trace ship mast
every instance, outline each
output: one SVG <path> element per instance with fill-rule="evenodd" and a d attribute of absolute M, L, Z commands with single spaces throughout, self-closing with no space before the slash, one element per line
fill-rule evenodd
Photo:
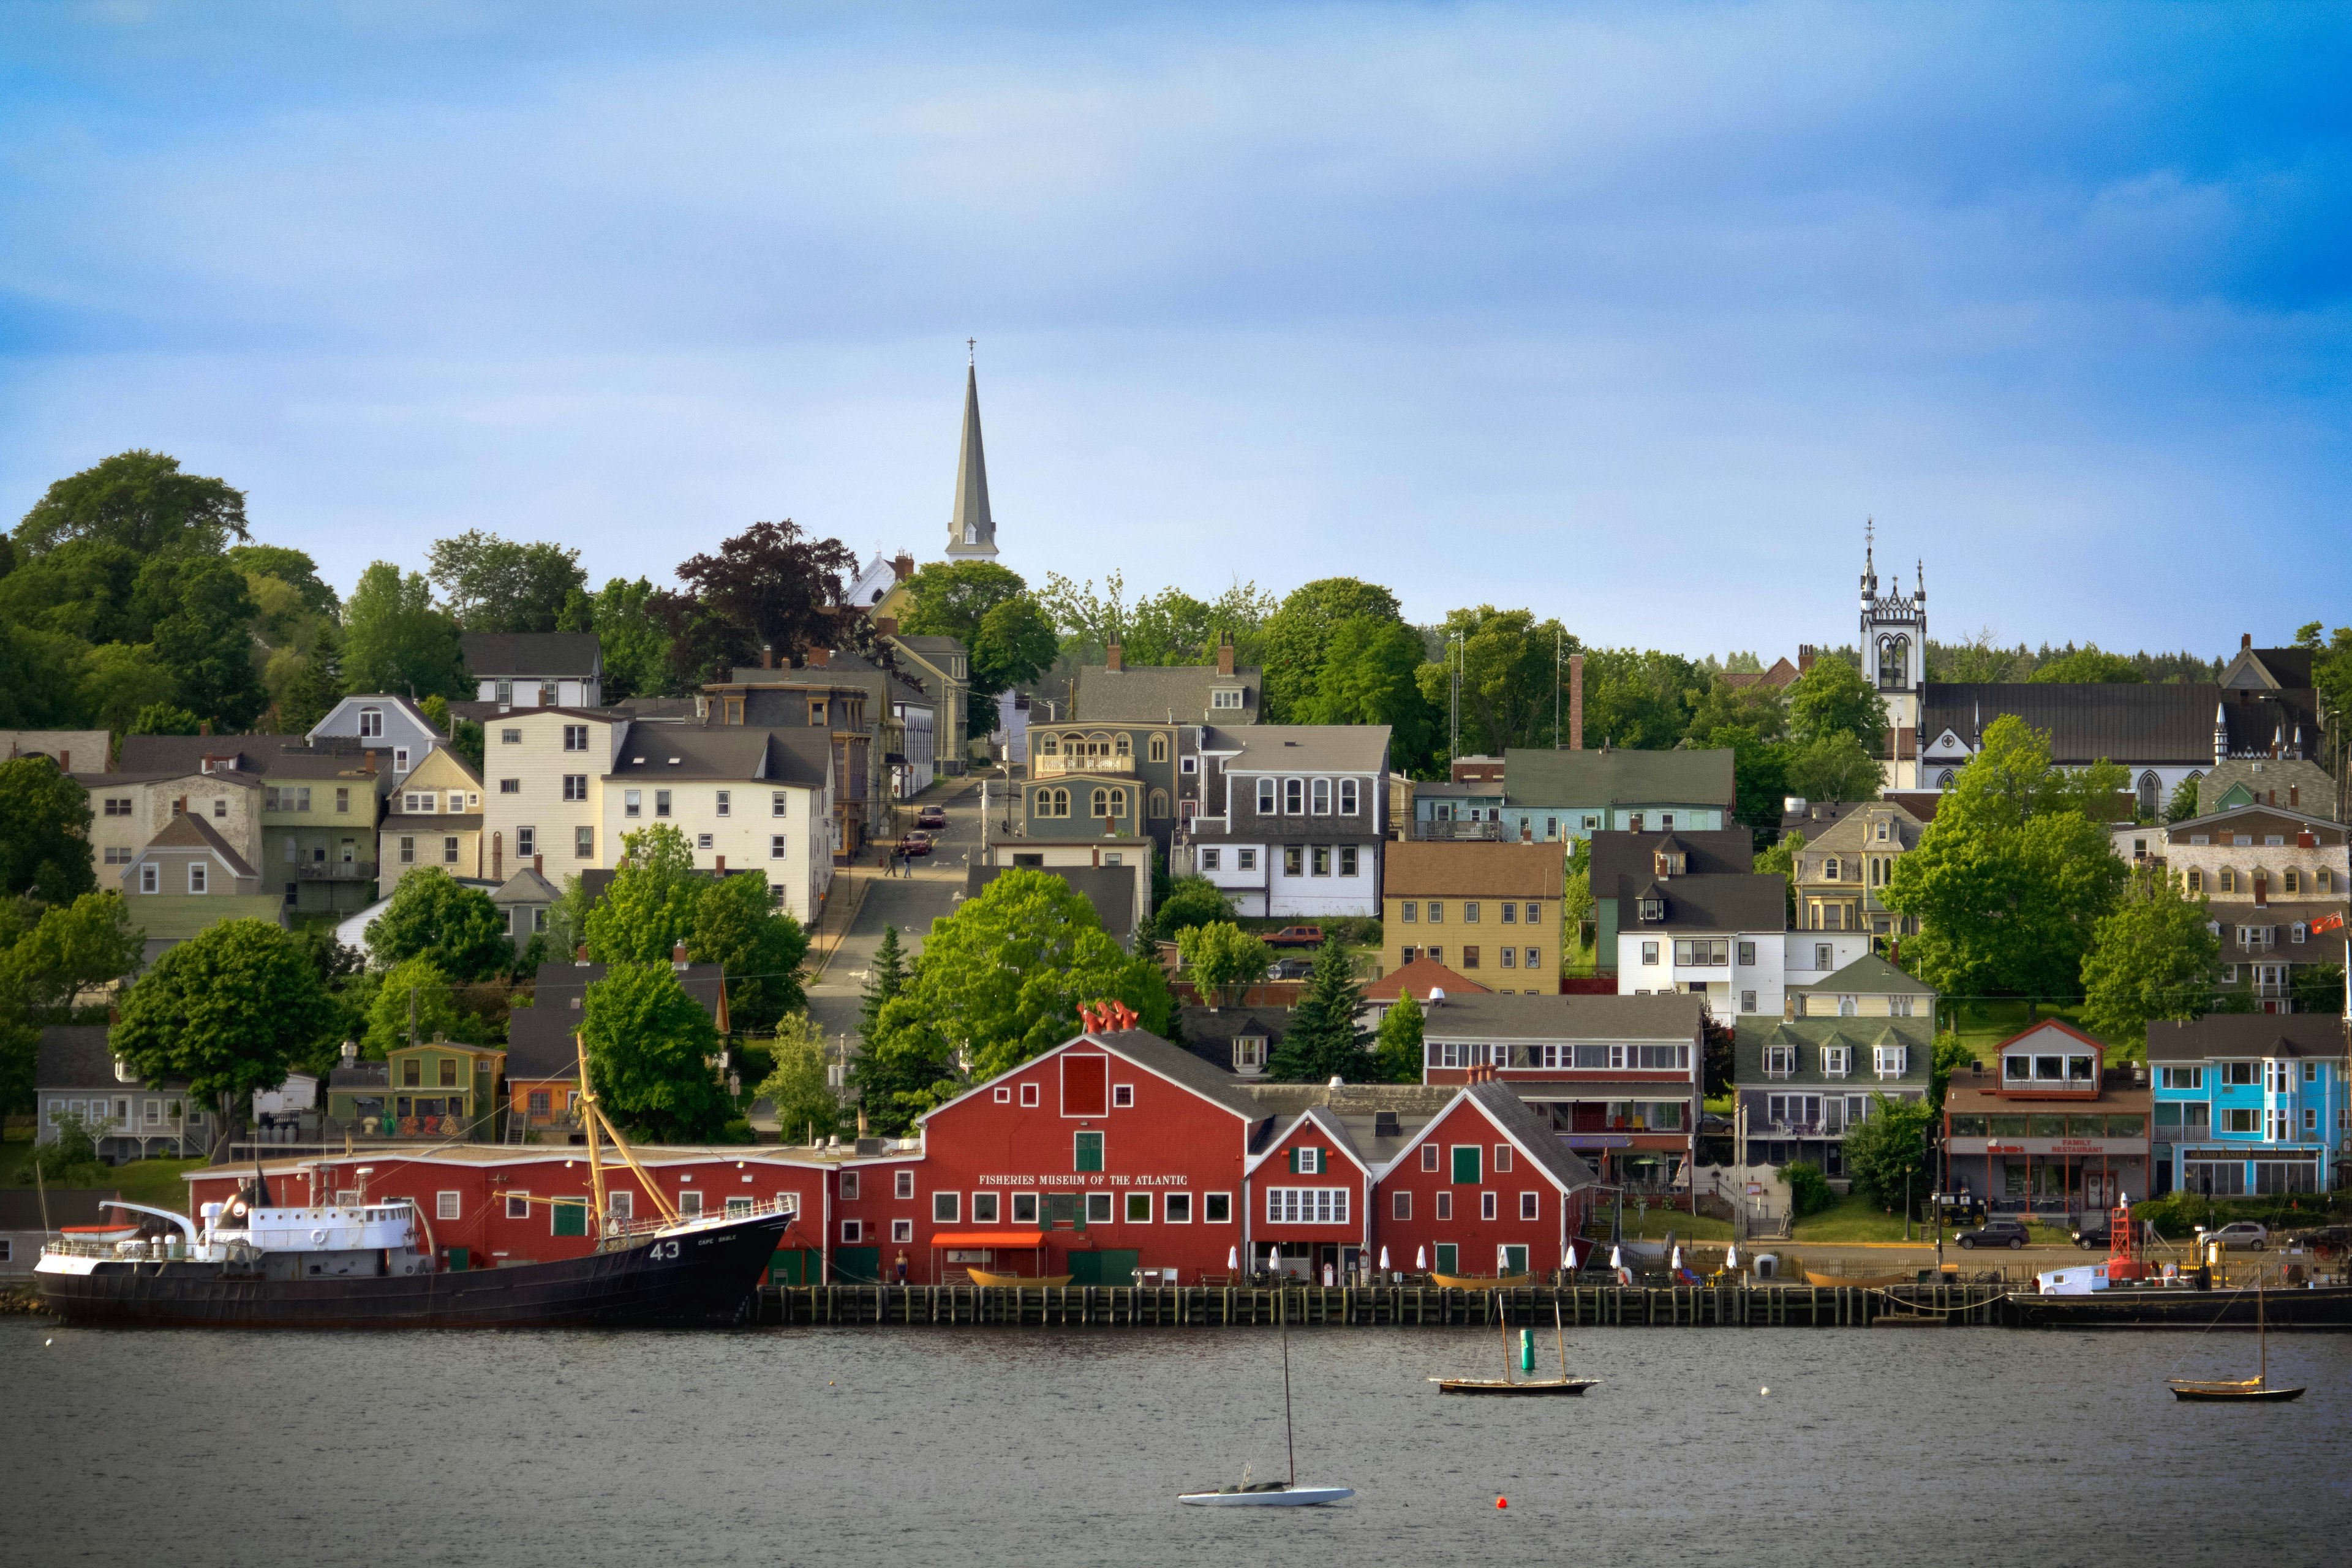
<path fill-rule="evenodd" d="M 584 1052 L 584 1039 L 575 1031 L 575 1046 L 578 1055 L 583 1103 L 591 1112 L 584 1121 L 597 1229 L 600 1237 L 604 1235 L 607 1200 L 603 1176 L 601 1151 L 598 1140 L 598 1119 L 593 1113 L 593 1094 Z"/>
<path fill-rule="evenodd" d="M 583 1103 L 587 1112 L 587 1133 L 592 1158 L 592 1175 L 600 1212 L 604 1202 L 600 1148 L 597 1140 L 597 1130 L 601 1126 L 629 1169 L 635 1174 L 658 1213 L 669 1224 L 680 1223 L 680 1215 L 635 1155 L 627 1141 L 602 1112 L 589 1078 L 583 1037 L 575 1032 L 575 1043 L 580 1054 Z"/>

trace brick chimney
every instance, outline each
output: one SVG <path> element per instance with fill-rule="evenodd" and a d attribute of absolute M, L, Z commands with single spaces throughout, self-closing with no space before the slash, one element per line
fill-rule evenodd
<path fill-rule="evenodd" d="M 812 647 L 806 650 L 805 660 L 807 668 L 824 668 L 829 667 L 831 650 L 826 648 Z"/>
<path fill-rule="evenodd" d="M 774 653 L 772 646 L 763 644 L 761 652 L 761 666 L 762 669 L 772 669 L 774 666 Z"/>
<path fill-rule="evenodd" d="M 675 944 L 673 949 L 672 963 L 674 970 L 683 970 L 688 967 L 689 963 L 686 945 L 682 942 Z"/>
<path fill-rule="evenodd" d="M 543 876 L 543 853 L 534 853 L 532 859 L 532 867 L 534 873 Z"/>
<path fill-rule="evenodd" d="M 588 946 L 583 942 L 576 947 L 574 959 L 575 964 L 583 966 L 587 965 L 590 962 Z"/>
<path fill-rule="evenodd" d="M 893 558 L 891 564 L 897 579 L 902 581 L 910 578 L 915 574 L 915 563 L 911 553 L 902 552 Z"/>
<path fill-rule="evenodd" d="M 1106 666 L 1109 671 L 1119 671 L 1123 669 L 1123 651 L 1121 642 L 1113 639 L 1107 647 Z"/>
<path fill-rule="evenodd" d="M 1811 645 L 1800 645 L 1798 652 L 1798 668 L 1800 675 L 1809 671 L 1814 663 L 1817 649 Z"/>
<path fill-rule="evenodd" d="M 208 737 L 212 734 L 211 722 L 208 719 L 199 721 L 199 736 Z"/>
<path fill-rule="evenodd" d="M 1217 652 L 1217 668 L 1219 675 L 1228 677 L 1234 673 L 1235 648 L 1232 633 L 1228 631 L 1221 636 Z"/>
<path fill-rule="evenodd" d="M 2250 633 L 2242 633 L 2242 640 L 2241 648 L 2242 652 L 2250 652 L 2252 647 L 2252 638 Z"/>
<path fill-rule="evenodd" d="M 876 621 L 877 635 L 883 637 L 895 637 L 898 631 L 898 623 L 896 617 L 888 616 L 877 616 Z"/>
<path fill-rule="evenodd" d="M 1584 655 L 1580 652 L 1570 657 L 1570 684 L 1569 748 L 1572 750 L 1582 750 Z"/>

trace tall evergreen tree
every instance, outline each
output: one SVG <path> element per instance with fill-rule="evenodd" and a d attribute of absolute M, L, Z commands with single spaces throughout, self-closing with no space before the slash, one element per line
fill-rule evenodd
<path fill-rule="evenodd" d="M 1356 1022 L 1363 1005 L 1362 989 L 1354 977 L 1352 963 L 1335 931 L 1317 954 L 1307 992 L 1292 1016 L 1289 1030 L 1270 1057 L 1268 1075 L 1276 1080 L 1318 1082 L 1336 1077 L 1350 1081 L 1365 1081 L 1374 1077 L 1374 1063 L 1367 1044 L 1371 1037 Z"/>
<path fill-rule="evenodd" d="M 862 1041 L 876 1038 L 882 1007 L 904 989 L 909 973 L 895 925 L 887 925 L 873 959 L 860 1014 L 859 1031 Z"/>

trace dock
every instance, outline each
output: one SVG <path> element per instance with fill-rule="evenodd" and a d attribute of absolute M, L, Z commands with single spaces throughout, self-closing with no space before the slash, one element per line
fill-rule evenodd
<path fill-rule="evenodd" d="M 1114 1286 L 1008 1287 L 839 1284 L 761 1289 L 755 1300 L 753 1322 L 767 1325 L 931 1325 L 1213 1327 L 1276 1325 L 1396 1327 L 1550 1326 L 1555 1315 L 1567 1326 L 1864 1328 L 1901 1324 L 1948 1326 L 1998 1324 L 2009 1288 L 2000 1284 L 1938 1284 L 1890 1288 L 1806 1285 L 1581 1286 L 1531 1285 L 1502 1289 L 1446 1289 L 1432 1286 Z"/>

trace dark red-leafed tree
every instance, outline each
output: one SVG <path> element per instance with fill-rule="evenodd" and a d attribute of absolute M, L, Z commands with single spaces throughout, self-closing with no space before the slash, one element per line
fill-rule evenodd
<path fill-rule="evenodd" d="M 723 542 L 715 552 L 690 558 L 677 569 L 692 605 L 666 605 L 677 641 L 677 658 L 699 667 L 689 673 L 698 679 L 720 660 L 755 662 L 761 647 L 772 648 L 780 662 L 813 646 L 830 646 L 835 626 L 833 612 L 845 594 L 845 574 L 856 570 L 856 555 L 838 540 L 809 538 L 790 519 L 760 522 Z"/>

